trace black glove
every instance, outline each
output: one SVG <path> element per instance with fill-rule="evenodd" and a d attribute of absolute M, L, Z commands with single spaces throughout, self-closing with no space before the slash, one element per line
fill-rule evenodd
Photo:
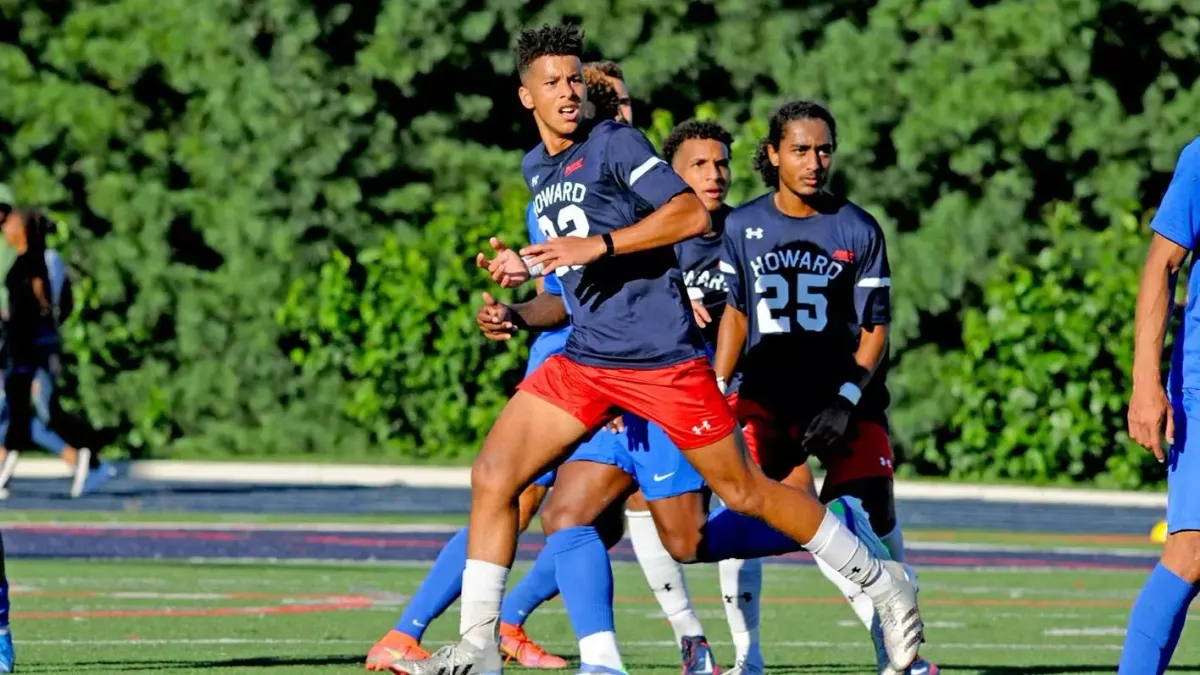
<path fill-rule="evenodd" d="M 805 451 L 818 457 L 839 445 L 845 438 L 854 406 L 846 399 L 841 396 L 835 396 L 834 401 L 814 418 L 808 427 L 802 440 L 802 444 Z"/>

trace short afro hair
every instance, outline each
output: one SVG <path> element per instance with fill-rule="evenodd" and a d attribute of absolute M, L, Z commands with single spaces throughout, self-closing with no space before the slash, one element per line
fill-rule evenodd
<path fill-rule="evenodd" d="M 584 68 L 584 77 L 587 96 L 587 102 L 593 109 L 589 117 L 598 121 L 616 119 L 620 112 L 619 108 L 620 104 L 619 95 L 604 72 L 597 68 L 589 66 Z"/>
<path fill-rule="evenodd" d="M 523 78 L 528 72 L 533 62 L 538 58 L 544 56 L 568 56 L 581 57 L 583 51 L 584 33 L 580 27 L 574 25 L 562 24 L 555 25 L 545 24 L 539 28 L 524 29 L 519 33 L 516 49 L 518 73 Z"/>
<path fill-rule="evenodd" d="M 798 120 L 820 120 L 825 122 L 829 128 L 834 150 L 837 146 L 837 129 L 835 120 L 832 114 L 827 108 L 816 102 L 805 100 L 797 100 L 785 104 L 778 109 L 770 119 L 768 134 L 760 143 L 754 156 L 754 166 L 767 188 L 774 190 L 779 188 L 778 168 L 771 163 L 769 158 L 768 147 L 773 147 L 777 150 L 788 123 Z"/>
<path fill-rule="evenodd" d="M 689 119 L 675 126 L 663 143 L 663 158 L 669 163 L 673 162 L 673 157 L 687 140 L 715 140 L 723 144 L 728 148 L 732 145 L 733 139 L 731 133 L 718 123 L 705 120 Z"/>
<path fill-rule="evenodd" d="M 583 65 L 585 69 L 593 69 L 605 76 L 624 81 L 624 73 L 620 66 L 616 62 L 609 60 L 592 61 Z"/>

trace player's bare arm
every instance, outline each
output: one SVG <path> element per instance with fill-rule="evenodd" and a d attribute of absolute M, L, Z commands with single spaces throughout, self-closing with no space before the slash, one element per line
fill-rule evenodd
<path fill-rule="evenodd" d="M 731 377 L 746 340 L 748 321 L 746 315 L 737 308 L 731 304 L 726 306 L 720 323 L 714 361 L 714 370 L 719 384 L 723 390 Z"/>
<path fill-rule="evenodd" d="M 882 362 L 888 346 L 889 331 L 887 325 L 864 325 L 861 329 L 861 334 L 859 346 L 855 354 L 855 361 L 861 370 L 851 375 L 847 381 L 857 386 L 860 390 L 866 387 L 878 366 Z"/>
<path fill-rule="evenodd" d="M 1180 269 L 1189 251 L 1156 232 L 1152 239 L 1140 283 L 1135 316 L 1135 348 L 1133 370 L 1133 388 L 1128 415 L 1128 427 L 1131 438 L 1140 445 L 1151 451 L 1160 463 L 1165 460 L 1162 442 L 1164 427 L 1168 444 L 1174 441 L 1174 422 L 1171 406 L 1162 382 L 1161 369 L 1161 356 L 1170 306 L 1170 283 Z"/>
<path fill-rule="evenodd" d="M 626 254 L 674 245 L 679 242 L 707 232 L 710 226 L 710 215 L 700 200 L 693 192 L 685 192 L 677 195 L 651 214 L 634 225 L 605 235 L 582 238 L 576 237 L 560 237 L 541 244 L 530 245 L 520 251 L 530 268 L 542 265 L 544 275 L 558 268 L 588 264 L 605 256 Z"/>

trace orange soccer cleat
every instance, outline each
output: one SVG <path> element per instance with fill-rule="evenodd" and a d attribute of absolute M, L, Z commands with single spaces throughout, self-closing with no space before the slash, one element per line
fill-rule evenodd
<path fill-rule="evenodd" d="M 507 661 L 515 659 L 524 667 L 540 669 L 562 669 L 567 667 L 567 661 L 562 657 L 550 654 L 527 635 L 522 626 L 505 623 L 501 623 L 500 631 L 501 641 L 501 650 Z"/>
<path fill-rule="evenodd" d="M 365 664 L 366 669 L 372 671 L 390 671 L 392 663 L 402 660 L 422 660 L 429 657 L 429 653 L 421 647 L 419 641 L 408 635 L 399 631 L 391 630 L 372 647 L 367 656 Z"/>

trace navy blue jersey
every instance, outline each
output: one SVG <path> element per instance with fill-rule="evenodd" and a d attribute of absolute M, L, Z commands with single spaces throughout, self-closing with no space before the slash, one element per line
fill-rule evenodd
<path fill-rule="evenodd" d="M 663 248 L 603 258 L 589 265 L 557 268 L 554 272 L 561 280 L 573 327 L 563 354 L 580 364 L 602 367 L 657 368 L 705 356 L 704 341 L 695 324 L 673 247 Z M 593 127 L 582 141 L 551 157 L 541 144 L 525 156 L 521 169 L 534 195 L 533 206 L 539 226 L 548 239 L 565 236 L 586 237 L 612 232 L 634 224 L 690 187 L 661 159 L 643 134 L 631 126 L 604 120 Z"/>
<path fill-rule="evenodd" d="M 726 206 L 712 214 L 714 234 L 691 238 L 676 245 L 676 253 L 690 300 L 700 302 L 707 310 L 713 321 L 701 330 L 708 345 L 715 349 L 720 319 L 726 305 L 728 290 L 725 277 L 728 265 L 721 266 L 724 249 L 722 235 L 725 218 L 731 210 Z"/>
<path fill-rule="evenodd" d="M 871 215 L 847 201 L 830 208 L 827 212 L 804 218 L 791 218 L 776 208 L 772 192 L 735 209 L 727 218 L 724 239 L 726 259 L 737 274 L 727 274 L 728 302 L 748 317 L 748 337 L 740 364 L 740 396 L 787 410 L 800 417 L 811 415 L 826 406 L 855 370 L 854 358 L 864 325 L 887 325 L 890 321 L 890 272 L 882 230 Z M 884 421 L 888 402 L 886 383 L 887 360 L 886 355 L 864 392 L 856 411 L 861 418 Z"/>

